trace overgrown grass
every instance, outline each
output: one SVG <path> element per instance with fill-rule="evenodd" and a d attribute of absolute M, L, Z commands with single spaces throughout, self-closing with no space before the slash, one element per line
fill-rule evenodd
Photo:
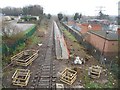
<path fill-rule="evenodd" d="M 64 33 L 68 38 L 74 42 L 75 41 L 76 42 L 77 41 L 75 37 L 65 29 L 62 29 Z"/>
<path fill-rule="evenodd" d="M 115 80 L 113 76 L 113 75 L 110 74 L 110 72 L 108 72 L 107 80 L 109 81 L 104 84 L 99 82 L 96 82 L 96 80 L 92 79 L 88 76 L 88 71 L 86 70 L 84 74 L 84 79 L 83 80 L 85 89 L 86 88 L 95 88 L 93 89 L 102 88 L 115 88 L 118 86 L 116 84 L 118 83 L 113 80 Z M 74 36 L 63 27 L 61 25 L 61 28 L 63 32 L 65 35 L 66 37 L 67 35 L 67 39 L 68 37 L 71 41 L 75 42 L 73 41 L 77 41 Z M 80 46 L 79 43 L 76 43 L 76 48 L 78 44 L 79 47 Z M 81 80 L 81 79 L 80 78 L 80 80 Z"/>
<path fill-rule="evenodd" d="M 100 84 L 99 84 L 91 81 L 85 85 L 85 88 L 102 88 Z"/>
<path fill-rule="evenodd" d="M 41 23 L 40 27 L 41 31 L 45 31 L 47 29 L 48 25 L 48 20 L 43 20 Z"/>
<path fill-rule="evenodd" d="M 85 88 L 114 88 L 118 86 L 116 85 L 115 87 L 116 82 L 115 82 L 113 77 L 109 72 L 107 78 L 108 82 L 105 83 L 105 84 L 97 82 L 95 82 L 97 81 L 92 79 L 88 76 L 87 72 L 87 70 L 84 76 L 85 86 Z M 113 85 L 113 83 L 114 83 L 114 84 Z"/>
<path fill-rule="evenodd" d="M 30 38 L 33 38 L 32 41 L 33 44 L 36 44 L 40 42 L 39 38 L 38 37 L 34 35 L 34 36 Z"/>
<path fill-rule="evenodd" d="M 25 48 L 26 44 L 24 43 L 22 44 L 20 44 L 13 53 L 13 54 L 17 54 L 16 53 L 21 51 Z"/>
<path fill-rule="evenodd" d="M 37 36 L 34 35 L 36 34 L 33 35 L 27 39 L 29 40 L 26 41 L 26 43 L 23 43 L 19 45 L 13 53 L 12 55 L 8 56 L 3 56 L 2 65 L 3 67 L 7 65 L 7 64 L 11 62 L 11 58 L 10 60 L 11 56 L 12 56 L 18 53 L 23 50 L 27 47 L 31 45 L 37 44 L 40 40 L 39 40 Z M 28 42 L 29 42 L 29 43 L 28 44 Z"/>
<path fill-rule="evenodd" d="M 27 44 L 33 45 L 37 44 L 41 42 L 39 38 L 34 34 L 33 36 L 32 34 L 32 36 L 28 38 Z"/>
<path fill-rule="evenodd" d="M 68 37 L 71 41 L 76 42 L 75 45 L 77 47 L 84 48 L 84 47 L 80 45 L 80 44 L 74 36 L 62 26 L 60 26 L 61 29 L 65 35 L 66 37 L 67 35 L 67 39 Z M 84 49 L 83 52 L 85 52 Z"/>
<path fill-rule="evenodd" d="M 24 43 L 22 44 L 20 44 L 13 53 L 14 54 L 12 54 L 9 56 L 5 56 L 3 55 L 2 65 L 3 67 L 10 63 L 11 61 L 11 57 L 16 54 L 23 50 L 25 48 L 26 44 Z"/>
<path fill-rule="evenodd" d="M 109 83 L 103 84 L 91 81 L 88 81 L 90 82 L 85 84 L 85 88 L 114 88 L 113 83 L 110 81 L 107 82 Z"/>

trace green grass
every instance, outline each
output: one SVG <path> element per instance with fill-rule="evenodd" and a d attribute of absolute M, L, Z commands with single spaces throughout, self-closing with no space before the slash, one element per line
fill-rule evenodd
<path fill-rule="evenodd" d="M 13 53 L 12 55 L 6 57 L 5 56 L 3 61 L 2 59 L 2 64 L 0 64 L 0 66 L 4 66 L 3 67 L 7 65 L 9 62 L 10 64 L 11 59 L 10 61 L 10 57 L 16 54 L 25 49 L 25 47 L 27 47 L 27 44 L 25 43 L 21 44 L 20 44 Z M 29 46 L 32 45 L 36 44 L 41 41 L 39 39 L 36 35 L 35 37 L 35 34 L 33 35 L 27 39 L 29 40 L 27 41 L 31 42 L 28 44 Z"/>
<path fill-rule="evenodd" d="M 100 83 L 94 82 L 90 80 L 91 81 L 86 82 L 85 87 L 86 88 L 114 88 L 114 86 L 112 82 L 112 81 L 109 80 L 106 84 L 102 84 Z"/>
<path fill-rule="evenodd" d="M 30 43 L 30 45 L 34 45 L 40 43 L 41 42 L 39 38 L 34 34 L 32 36 L 28 38 L 28 43 Z M 36 33 L 36 32 L 35 31 L 35 33 Z"/>
<path fill-rule="evenodd" d="M 2 63 L 2 67 L 6 66 L 9 62 L 10 64 L 10 56 L 3 56 Z"/>
<path fill-rule="evenodd" d="M 107 76 L 108 82 L 105 84 L 104 84 L 97 82 L 93 82 L 95 81 L 88 76 L 88 72 L 87 69 L 84 75 L 84 78 L 85 86 L 83 87 L 88 88 L 112 88 L 116 87 L 113 85 L 114 79 L 112 76 L 113 75 L 108 74 L 108 78 Z M 63 27 L 61 25 L 61 29 L 66 36 L 72 41 L 77 41 L 74 36 Z M 77 45 L 80 46 L 77 42 L 76 47 Z M 109 73 L 109 72 L 108 71 L 108 73 Z"/>
<path fill-rule="evenodd" d="M 23 50 L 25 47 L 26 46 L 24 42 L 23 44 L 21 44 L 18 46 L 17 47 L 15 51 L 14 51 L 12 55 L 8 56 L 3 56 L 2 65 L 3 67 L 7 65 L 9 62 L 10 64 L 11 58 L 10 60 L 11 56 L 12 56 Z"/>
<path fill-rule="evenodd" d="M 73 41 L 77 41 L 75 37 L 69 32 L 65 29 L 62 29 L 64 34 L 71 40 Z"/>
<path fill-rule="evenodd" d="M 22 51 L 23 50 L 29 45 L 38 43 L 38 40 L 37 35 L 36 37 L 34 33 L 31 37 L 29 37 L 27 41 L 30 39 L 30 42 L 32 42 L 27 45 L 27 43 L 22 43 L 16 47 L 16 49 L 13 53 L 12 55 L 7 56 L 3 55 L 3 59 L 1 63 L 0 62 L 0 67 L 4 67 L 3 68 L 11 62 L 11 56 L 12 56 Z M 27 33 L 35 27 L 35 25 L 33 26 L 24 32 L 22 32 L 17 35 L 13 37 L 13 36 L 10 38 L 15 39 L 18 37 L 21 37 L 25 34 Z M 0 47 L 1 49 L 1 44 Z M 9 47 L 8 49 L 10 49 Z M 1 54 L 1 53 L 0 52 L 0 54 Z"/>
<path fill-rule="evenodd" d="M 102 88 L 100 84 L 99 84 L 91 81 L 85 85 L 85 88 Z"/>
<path fill-rule="evenodd" d="M 32 44 L 36 44 L 40 42 L 39 38 L 37 36 L 33 35 L 31 38 L 32 40 Z"/>
<path fill-rule="evenodd" d="M 94 82 L 94 80 L 88 77 L 87 72 L 86 73 L 84 76 L 85 86 L 85 88 L 114 88 L 116 86 L 113 85 L 114 79 L 112 76 L 113 75 L 108 74 L 108 78 L 107 76 L 108 82 L 104 84 L 98 82 Z"/>
<path fill-rule="evenodd" d="M 29 45 L 32 45 L 38 43 L 39 40 L 38 40 L 37 36 L 33 35 L 29 38 L 29 43 L 30 41 Z M 20 44 L 13 53 L 13 55 L 12 56 L 16 54 L 23 50 L 25 50 L 23 49 L 27 46 L 24 42 L 23 44 Z M 4 60 L 2 62 L 2 66 L 6 66 L 6 64 L 10 62 L 10 58 L 11 56 L 4 57 Z"/>
<path fill-rule="evenodd" d="M 67 37 L 68 38 L 72 41 L 77 43 L 74 44 L 76 44 L 76 48 L 77 47 L 83 48 L 83 46 L 81 46 L 79 42 L 77 42 L 76 38 L 68 31 L 62 26 L 61 25 L 61 29 L 63 32 Z M 84 52 L 84 51 L 83 50 L 83 52 Z"/>
<path fill-rule="evenodd" d="M 16 49 L 14 53 L 16 53 L 16 51 L 20 51 L 24 49 L 26 45 L 24 42 L 23 44 L 19 45 Z"/>

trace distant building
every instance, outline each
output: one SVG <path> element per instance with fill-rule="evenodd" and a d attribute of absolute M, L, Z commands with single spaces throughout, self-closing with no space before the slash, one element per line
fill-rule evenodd
<path fill-rule="evenodd" d="M 71 26 L 76 23 L 73 21 L 68 21 L 67 25 L 68 24 L 70 26 Z"/>
<path fill-rule="evenodd" d="M 117 30 L 119 26 L 118 25 L 110 24 L 109 26 L 109 30 L 115 33 L 117 33 Z"/>
<path fill-rule="evenodd" d="M 40 19 L 39 16 L 33 16 L 29 15 L 27 16 L 19 16 L 19 20 L 22 19 L 25 21 L 32 21 L 33 20 L 38 21 Z"/>
<path fill-rule="evenodd" d="M 98 31 L 98 30 L 102 30 L 102 26 L 99 24 L 93 24 L 83 23 L 81 24 L 76 24 L 81 28 L 80 32 L 83 34 L 84 34 L 91 30 Z"/>
<path fill-rule="evenodd" d="M 103 54 L 107 57 L 112 57 L 117 56 L 118 52 L 118 34 L 116 33 L 110 32 L 106 33 L 106 31 L 93 31 L 93 30 L 86 33 L 88 34 L 85 38 L 85 40 L 93 46 L 95 47 L 95 51 L 98 50 L 102 53 L 103 52 L 105 53 Z"/>
<path fill-rule="evenodd" d="M 106 31 L 109 30 L 109 23 L 110 25 L 109 21 L 105 20 L 91 19 L 86 22 L 82 23 L 77 23 L 73 21 L 68 21 L 70 22 L 66 23 L 74 29 L 78 31 L 82 34 L 84 34 L 91 30 L 98 31 L 98 30 L 102 30 Z M 113 28 L 112 27 L 112 29 L 113 29 Z"/>
<path fill-rule="evenodd" d="M 67 26 L 63 24 L 68 31 L 73 34 L 76 39 L 77 39 L 79 43 L 85 47 L 86 49 L 84 50 L 88 51 L 86 52 L 94 56 L 96 59 L 101 60 L 101 58 L 107 61 L 104 62 L 108 64 L 108 65 L 118 57 L 118 53 L 120 53 L 119 47 L 118 44 L 119 38 L 117 37 L 120 37 L 120 35 L 117 34 L 120 33 L 119 29 L 118 32 L 119 33 L 115 33 L 111 31 L 105 30 L 107 31 L 103 30 L 102 31 L 102 27 L 101 24 L 93 24 L 83 23 L 85 24 L 81 23 L 83 24 L 76 23 L 77 25 L 77 26 L 81 27 L 80 33 L 74 29 L 72 28 L 68 25 L 68 26 L 67 28 Z M 71 28 L 68 29 L 68 28 L 69 27 Z"/>
<path fill-rule="evenodd" d="M 120 28 L 118 26 L 117 32 L 119 36 L 120 34 Z"/>

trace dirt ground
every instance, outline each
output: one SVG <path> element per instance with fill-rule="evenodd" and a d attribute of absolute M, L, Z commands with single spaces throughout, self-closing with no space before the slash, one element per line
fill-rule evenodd
<path fill-rule="evenodd" d="M 24 50 L 31 49 L 39 50 L 39 56 L 35 62 L 28 67 L 25 67 L 31 70 L 32 72 L 30 80 L 31 79 L 35 76 L 35 75 L 37 71 L 37 69 L 35 68 L 39 67 L 40 62 L 42 65 L 42 61 L 40 60 L 44 60 L 46 52 L 47 45 L 48 39 L 47 41 L 49 33 L 47 32 L 49 32 L 49 28 L 51 27 L 50 21 L 44 18 L 45 19 L 42 19 L 40 26 L 37 27 L 37 31 L 33 34 L 37 37 L 38 42 L 37 40 L 38 43 L 31 43 L 31 40 L 29 40 L 25 43 L 28 45 L 24 48 Z M 9 67 L 3 71 L 3 76 L 2 81 L 3 87 L 8 88 L 15 88 L 17 87 L 12 85 L 12 80 L 11 78 L 13 74 L 17 68 L 25 68 L 23 67 L 15 66 L 11 66 Z M 29 82 L 28 87 L 31 87 L 31 82 Z M 38 44 L 42 44 L 42 45 L 40 48 Z"/>
<path fill-rule="evenodd" d="M 69 60 L 56 60 L 55 57 L 55 52 L 53 48 L 52 54 L 53 52 L 53 57 L 50 58 L 52 58 L 56 68 L 55 69 L 55 73 L 57 77 L 55 82 L 58 83 L 63 84 L 65 88 L 105 88 L 103 87 L 109 88 L 116 87 L 117 85 L 117 80 L 113 78 L 113 75 L 106 69 L 104 67 L 100 76 L 100 78 L 96 79 L 91 79 L 88 75 L 88 68 L 93 65 L 97 65 L 101 66 L 97 60 L 93 57 L 90 54 L 89 56 L 83 47 L 76 41 L 76 40 L 69 38 L 73 36 L 68 36 L 63 30 L 64 34 L 64 37 L 69 51 L 71 56 Z M 39 71 L 43 61 L 45 59 L 46 49 L 48 47 L 47 44 L 49 37 L 50 30 L 52 26 L 51 25 L 51 21 L 44 19 L 43 21 L 42 19 L 41 25 L 38 29 L 35 34 L 38 38 L 38 43 L 42 43 L 42 46 L 40 47 L 39 48 L 38 44 L 30 44 L 30 42 L 26 42 L 28 43 L 28 46 L 24 49 L 30 49 L 30 48 L 39 50 L 39 57 L 27 68 L 29 69 L 33 72 L 32 73 L 27 87 L 32 89 L 35 83 L 32 81 L 33 79 Z M 68 85 L 60 81 L 60 77 L 61 73 L 65 68 L 75 69 L 77 72 L 77 78 L 75 82 L 71 85 Z M 7 70 L 3 72 L 3 81 L 4 87 L 9 88 L 13 87 L 13 88 L 17 86 L 13 86 L 11 82 L 11 78 L 16 68 L 20 68 L 16 66 L 12 67 L 11 65 L 11 67 L 7 69 Z M 80 65 L 76 65 L 73 63 L 76 55 L 84 59 L 86 55 L 90 57 L 90 59 L 85 62 L 86 63 Z M 63 28 L 62 26 L 59 27 Z M 68 31 L 67 33 L 69 33 Z"/>
<path fill-rule="evenodd" d="M 110 72 L 100 64 L 101 63 L 97 61 L 99 60 L 97 60 L 92 56 L 90 55 L 86 52 L 84 47 L 77 42 L 71 34 L 69 36 L 68 34 L 69 32 L 64 30 L 67 30 L 63 27 L 62 26 L 60 27 L 64 29 L 61 30 L 63 30 L 64 36 L 68 49 L 70 53 L 70 57 L 71 56 L 69 60 L 65 60 L 59 61 L 61 69 L 62 70 L 57 70 L 60 72 L 67 67 L 72 69 L 77 68 L 77 79 L 73 84 L 73 85 L 69 87 L 77 88 L 79 87 L 90 88 L 108 88 L 117 87 L 117 80 L 113 78 L 113 76 L 111 72 Z M 88 68 L 92 66 L 93 65 L 98 65 L 102 67 L 102 72 L 100 76 L 100 78 L 96 79 L 91 79 L 88 75 Z M 76 65 L 73 63 L 75 59 L 76 56 L 80 56 L 78 57 L 85 59 L 85 56 L 89 56 L 90 58 L 89 60 L 85 61 L 85 63 L 81 65 Z"/>

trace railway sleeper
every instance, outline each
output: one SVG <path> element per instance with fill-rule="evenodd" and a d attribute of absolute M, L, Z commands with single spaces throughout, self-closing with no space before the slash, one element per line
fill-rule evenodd
<path fill-rule="evenodd" d="M 46 72 L 43 71 L 41 74 L 42 75 L 49 75 L 50 73 L 50 71 Z"/>
<path fill-rule="evenodd" d="M 41 75 L 41 78 L 50 78 L 50 76 L 48 75 Z"/>

